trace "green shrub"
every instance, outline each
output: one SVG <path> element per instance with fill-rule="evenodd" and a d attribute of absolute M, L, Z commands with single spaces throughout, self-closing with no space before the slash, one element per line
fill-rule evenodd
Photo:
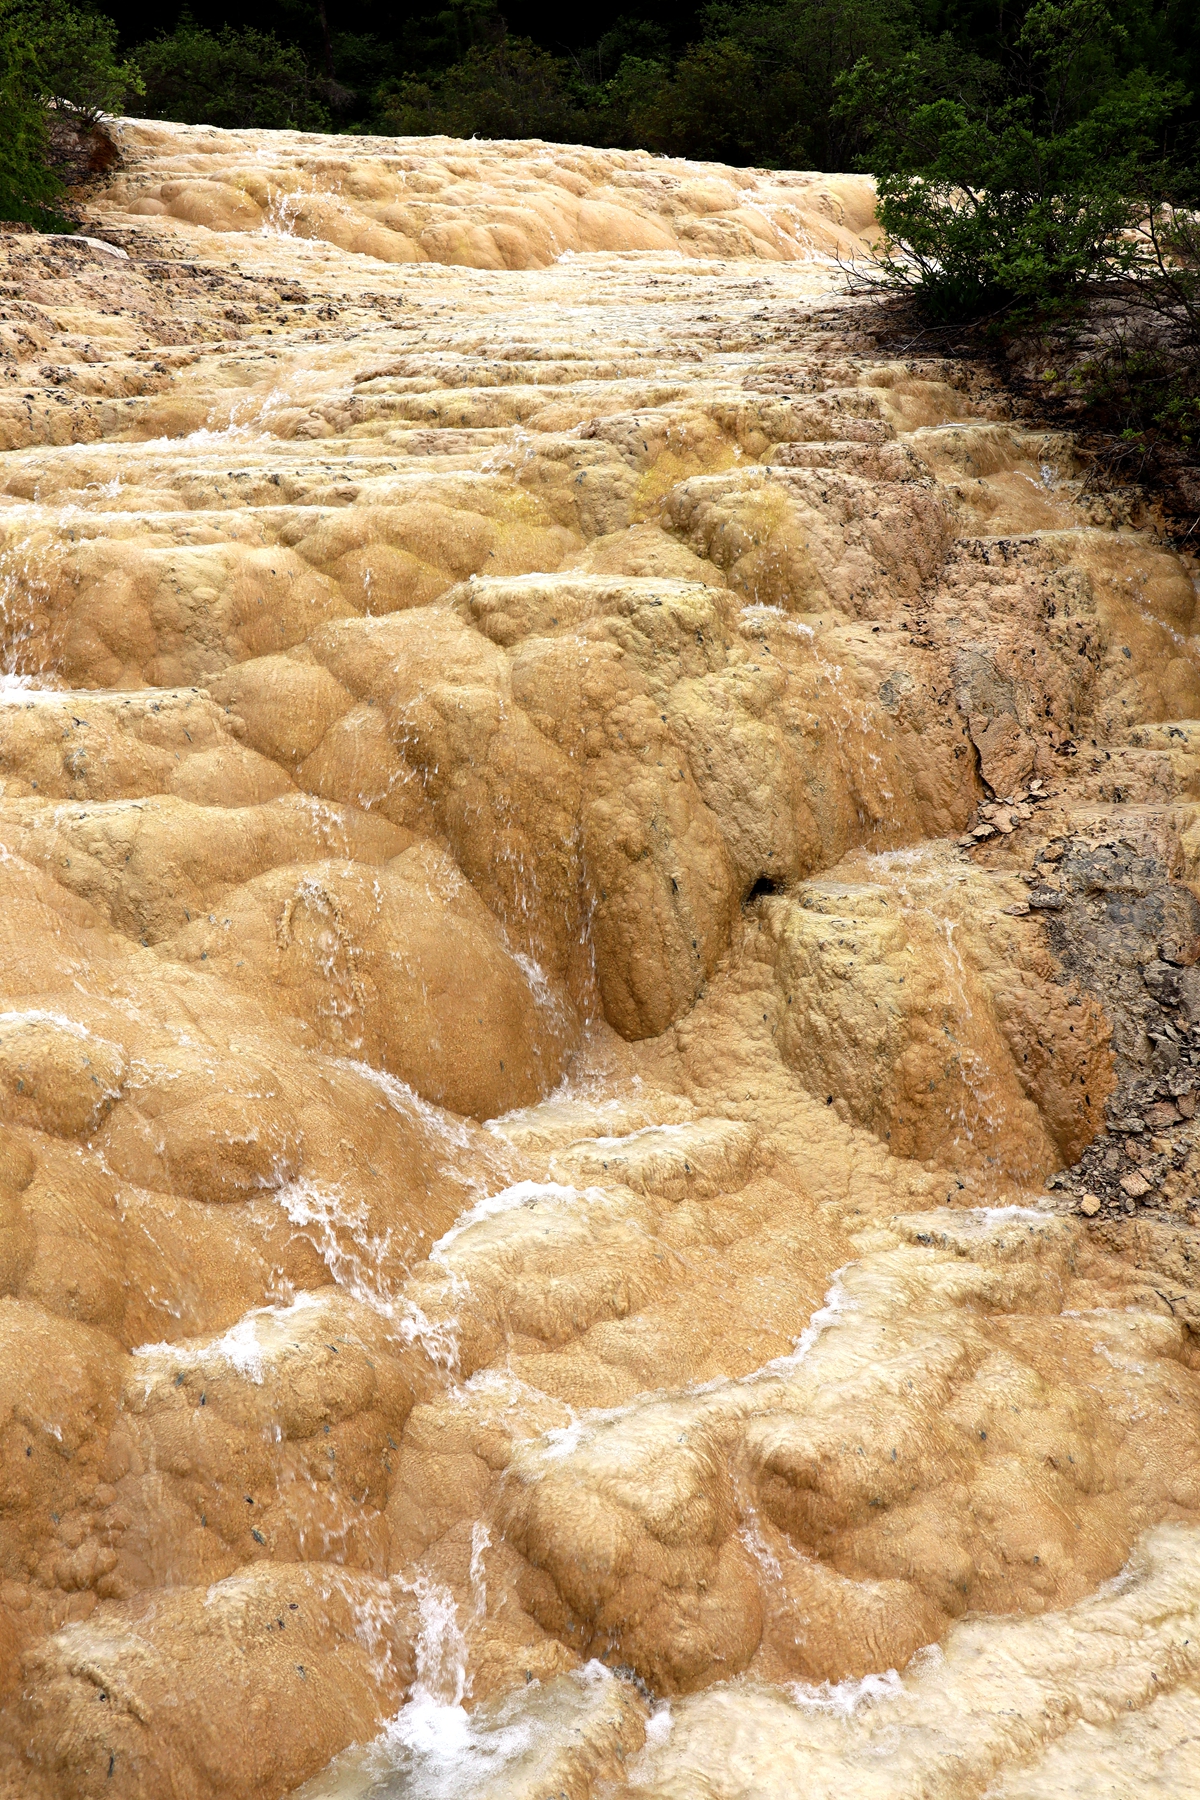
<path fill-rule="evenodd" d="M 49 146 L 46 113 L 41 94 L 34 50 L 26 31 L 26 22 L 19 9 L 0 0 L 0 116 L 4 125 L 0 137 L 0 219 L 44 226 L 58 223 L 52 209 L 63 187 L 49 166 Z"/>
<path fill-rule="evenodd" d="M 865 162 L 878 179 L 880 221 L 888 237 L 879 272 L 886 284 L 913 290 L 927 314 L 941 320 L 965 320 L 1061 307 L 1094 281 L 1126 275 L 1138 260 L 1135 230 L 1141 212 L 1145 170 L 1158 158 L 1168 121 L 1187 99 L 1178 83 L 1136 68 L 1120 74 L 1116 63 L 1125 35 L 1099 0 L 1036 0 L 1025 15 L 1009 70 L 973 64 L 964 84 L 962 59 L 942 58 L 941 83 L 957 91 L 937 93 L 935 58 L 920 48 L 886 71 L 862 63 L 841 81 L 841 108 L 866 122 L 873 140 Z"/>
<path fill-rule="evenodd" d="M 1088 423 L 1110 433 L 1131 448 L 1146 451 L 1163 442 L 1182 448 L 1192 458 L 1200 448 L 1200 214 L 1155 195 L 1148 195 L 1134 236 L 1135 256 L 1123 279 L 1095 298 L 1078 322 L 1069 320 L 1038 360 L 1044 387 L 1082 412 Z"/>
<path fill-rule="evenodd" d="M 140 45 L 135 53 L 145 87 L 145 115 L 188 123 L 205 123 L 223 127 L 327 131 L 330 117 L 300 48 L 252 27 L 225 26 L 217 33 L 202 28 L 185 14 L 173 32 Z"/>
<path fill-rule="evenodd" d="M 25 0 L 22 9 L 35 47 L 41 93 L 53 108 L 69 111 L 81 124 L 94 125 L 104 113 L 123 113 L 130 95 L 141 94 L 141 80 L 134 62 L 120 60 L 117 53 L 118 30 L 113 21 L 102 14 L 47 0 Z"/>
<path fill-rule="evenodd" d="M 660 113 L 663 97 L 670 79 L 670 70 L 664 54 L 648 56 L 635 52 L 622 55 L 614 74 L 607 80 L 596 83 L 586 95 L 581 134 L 584 141 L 603 146 L 660 148 L 664 135 Z"/>
<path fill-rule="evenodd" d="M 772 110 L 770 98 L 765 100 L 756 60 L 737 40 L 726 38 L 694 45 L 680 60 L 671 79 L 662 85 L 647 104 L 633 111 L 630 124 L 646 147 L 674 154 L 742 163 L 762 155 L 764 140 L 764 108 Z"/>
<path fill-rule="evenodd" d="M 631 140 L 674 154 L 764 165 L 837 169 L 848 167 L 862 145 L 854 117 L 837 109 L 837 78 L 864 58 L 872 69 L 896 62 L 917 32 L 909 0 L 718 0 L 706 10 L 704 38 L 687 49 L 651 100 L 629 110 Z"/>
<path fill-rule="evenodd" d="M 137 70 L 116 58 L 117 27 L 103 15 L 79 10 L 58 0 L 0 0 L 0 217 L 54 229 L 70 228 L 55 206 L 65 189 L 58 167 L 62 126 L 91 128 L 103 112 L 121 109 L 129 92 L 138 88 Z M 67 115 L 56 134 L 51 130 L 50 115 Z"/>
<path fill-rule="evenodd" d="M 570 66 L 526 39 L 506 37 L 496 44 L 471 47 L 463 58 L 442 73 L 421 79 L 407 76 L 377 97 L 382 130 L 398 135 L 446 134 L 459 137 L 576 139 L 581 121 L 572 89 Z"/>

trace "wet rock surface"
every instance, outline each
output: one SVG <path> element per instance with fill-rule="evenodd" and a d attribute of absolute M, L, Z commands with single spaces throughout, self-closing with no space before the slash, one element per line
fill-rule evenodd
<path fill-rule="evenodd" d="M 0 1794 L 31 1800 L 395 1797 L 1002 1796 L 1192 1793 L 1200 1712 L 1200 688 L 1195 571 L 1123 498 L 1092 493 L 1068 438 L 1022 418 L 984 370 L 934 358 L 881 359 L 830 257 L 861 245 L 870 199 L 859 179 L 731 171 L 570 147 L 312 139 L 119 123 L 120 161 L 87 190 L 88 239 L 0 238 Z"/>
<path fill-rule="evenodd" d="M 1196 1117 L 1200 1072 L 1200 988 L 1194 962 L 1200 955 L 1200 906 L 1186 884 L 1170 878 L 1158 834 L 1151 823 L 1138 836 L 1077 838 L 1049 846 L 1055 861 L 1035 868 L 1029 903 L 1048 909 L 1050 935 L 1065 968 L 1075 973 L 1113 1020 L 1112 1052 L 1116 1087 L 1106 1103 L 1106 1125 L 1074 1167 L 1051 1179 L 1054 1185 L 1079 1196 L 1080 1209 L 1088 1216 L 1141 1206 L 1176 1213 L 1192 1211 L 1197 1192 Z"/>

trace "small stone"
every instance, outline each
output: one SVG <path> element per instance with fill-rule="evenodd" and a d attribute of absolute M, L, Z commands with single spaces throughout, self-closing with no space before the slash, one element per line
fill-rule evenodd
<path fill-rule="evenodd" d="M 975 838 L 969 833 L 959 837 L 956 841 L 958 847 L 967 848 L 971 848 L 975 846 Z"/>
<path fill-rule="evenodd" d="M 997 830 L 1006 835 L 1011 834 L 1015 828 L 1010 811 L 1004 810 L 998 810 L 994 815 L 993 822 Z"/>
<path fill-rule="evenodd" d="M 1094 1217 L 1101 1209 L 1101 1199 L 1093 1193 L 1084 1193 L 1079 1202 L 1079 1211 L 1087 1217 Z"/>
<path fill-rule="evenodd" d="M 1043 847 L 1039 854 L 1038 860 L 1044 863 L 1056 863 L 1062 860 L 1066 849 L 1065 844 L 1051 844 Z"/>
<path fill-rule="evenodd" d="M 995 827 L 990 824 L 984 824 L 975 828 L 971 834 L 972 838 L 976 840 L 983 840 L 995 834 Z"/>
<path fill-rule="evenodd" d="M 1033 812 L 1031 807 L 1023 803 L 1019 803 L 1014 806 L 1013 811 L 1016 817 L 1020 820 L 1027 820 L 1033 818 Z"/>
<path fill-rule="evenodd" d="M 1021 901 L 1001 909 L 1006 915 L 1015 916 L 1025 916 L 1029 914 L 1031 910 L 1029 903 L 1026 901 Z"/>
<path fill-rule="evenodd" d="M 1042 779 L 1038 778 L 1031 781 L 1029 785 L 1029 790 L 1032 795 L 1040 792 L 1044 785 Z"/>
<path fill-rule="evenodd" d="M 1160 954 L 1164 960 L 1181 967 L 1189 967 L 1196 962 L 1200 953 L 1200 942 L 1189 926 L 1184 926 L 1180 920 L 1175 929 L 1168 929 L 1160 946 Z"/>
<path fill-rule="evenodd" d="M 1183 1119 L 1188 1120 L 1192 1119 L 1195 1115 L 1197 1107 L 1197 1097 L 1194 1091 L 1176 1096 L 1175 1103 L 1177 1109 Z"/>
<path fill-rule="evenodd" d="M 1143 1174 L 1135 1170 L 1121 1179 L 1120 1186 L 1127 1196 L 1135 1200 L 1142 1198 L 1152 1191 L 1152 1184 Z"/>
<path fill-rule="evenodd" d="M 1145 1125 L 1155 1133 L 1179 1122 L 1181 1115 L 1175 1104 L 1169 1100 L 1163 1100 L 1152 1105 L 1142 1114 Z"/>

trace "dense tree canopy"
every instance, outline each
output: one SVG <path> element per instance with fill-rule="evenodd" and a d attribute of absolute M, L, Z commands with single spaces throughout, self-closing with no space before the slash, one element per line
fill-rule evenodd
<path fill-rule="evenodd" d="M 138 109 L 167 117 L 314 126 L 320 120 L 336 129 L 558 136 L 771 166 L 848 167 L 862 161 L 873 123 L 863 104 L 896 106 L 904 89 L 978 110 L 1026 98 L 1035 127 L 1049 104 L 1076 123 L 1116 85 L 1134 74 L 1186 98 L 1169 115 L 1175 135 L 1200 119 L 1200 11 L 1191 0 L 1115 0 L 1091 8 L 1092 25 L 1073 29 L 1077 52 L 1051 76 L 1038 48 L 1039 18 L 1055 13 L 1031 0 L 719 0 L 686 6 L 666 0 L 609 0 L 567 11 L 538 0 L 451 0 L 442 7 L 394 9 L 382 0 L 245 0 L 190 0 L 150 19 L 141 5 L 73 0 L 3 0 L 7 11 L 40 21 L 42 41 L 66 27 L 79 41 L 84 18 L 102 35 L 114 21 L 121 58 L 133 58 L 147 83 Z M 839 104 L 839 84 L 859 70 L 855 105 Z"/>

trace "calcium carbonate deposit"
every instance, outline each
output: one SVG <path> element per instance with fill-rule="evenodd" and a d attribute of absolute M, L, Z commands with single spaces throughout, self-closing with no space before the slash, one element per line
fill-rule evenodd
<path fill-rule="evenodd" d="M 0 237 L 0 1445 L 0 1795 L 19 1800 L 1180 1800 L 1200 1795 L 1200 682 L 1196 571 L 1131 495 L 1103 491 L 1070 438 L 1025 415 L 981 366 L 877 348 L 844 275 L 874 229 L 865 179 L 739 170 L 547 144 L 302 137 L 122 121 L 82 238 Z"/>

